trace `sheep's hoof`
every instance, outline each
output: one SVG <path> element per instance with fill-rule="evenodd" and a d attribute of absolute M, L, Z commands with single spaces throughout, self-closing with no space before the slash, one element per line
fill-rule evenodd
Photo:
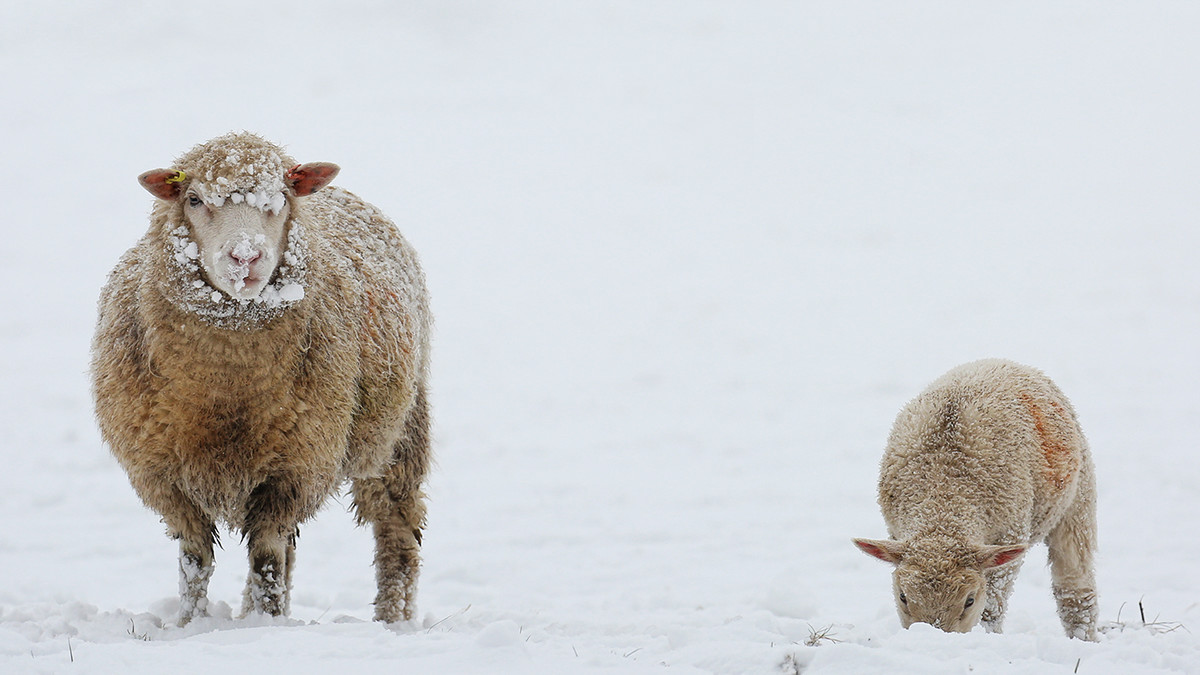
<path fill-rule="evenodd" d="M 205 618 L 210 615 L 205 611 L 201 612 L 187 613 L 181 613 L 176 623 L 178 627 L 185 627 L 195 618 Z"/>

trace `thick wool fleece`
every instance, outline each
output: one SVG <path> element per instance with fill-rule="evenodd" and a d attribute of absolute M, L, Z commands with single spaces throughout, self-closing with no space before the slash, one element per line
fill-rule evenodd
<path fill-rule="evenodd" d="M 287 199 L 291 206 L 288 267 L 276 271 L 303 282 L 302 297 L 273 305 L 212 297 L 199 269 L 180 253 L 180 240 L 188 235 L 180 201 L 157 201 L 146 236 L 123 256 L 102 291 L 93 350 L 93 388 L 101 433 L 144 503 L 164 516 L 170 535 L 181 539 L 181 555 L 195 557 L 191 582 L 210 569 L 218 522 L 250 537 L 288 541 L 286 559 L 274 561 L 289 577 L 296 525 L 308 519 L 346 478 L 386 480 L 409 501 L 372 504 L 374 521 L 399 522 L 418 533 L 423 521 L 420 488 L 428 463 L 428 428 L 428 414 L 424 402 L 431 322 L 424 279 L 414 251 L 382 213 L 349 192 L 331 187 L 300 199 L 287 190 L 283 173 L 295 163 L 277 147 L 251 134 L 231 134 L 193 149 L 175 162 L 211 201 L 261 193 L 268 199 Z"/>
<path fill-rule="evenodd" d="M 1005 360 L 984 360 L 957 367 L 941 377 L 903 408 L 896 419 L 881 466 L 879 502 L 891 537 L 899 542 L 905 553 L 900 567 L 934 584 L 973 566 L 973 552 L 986 545 L 1048 543 L 1060 617 L 1069 635 L 1094 640 L 1096 615 L 1093 555 L 1096 540 L 1094 471 L 1089 450 L 1072 406 L 1059 388 L 1038 370 Z M 989 598 L 982 620 L 998 631 L 1018 562 L 988 571 Z"/>

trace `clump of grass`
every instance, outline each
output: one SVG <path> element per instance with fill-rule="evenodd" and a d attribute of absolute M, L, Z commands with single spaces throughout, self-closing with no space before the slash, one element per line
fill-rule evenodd
<path fill-rule="evenodd" d="M 842 641 L 837 639 L 832 632 L 832 624 L 821 629 L 816 629 L 809 623 L 810 635 L 804 642 L 805 646 L 813 647 L 820 646 L 823 640 L 835 644 Z"/>
<path fill-rule="evenodd" d="M 790 650 L 779 665 L 780 670 L 786 675 L 801 675 L 807 667 L 811 654 L 806 655 Z M 826 642 L 836 644 L 842 642 L 833 634 L 833 624 L 818 629 L 809 624 L 809 636 L 803 641 L 803 645 L 809 647 L 817 647 Z M 795 642 L 791 644 L 801 644 Z"/>
<path fill-rule="evenodd" d="M 131 617 L 130 622 L 131 625 L 127 632 L 131 637 L 144 641 L 150 641 L 151 639 L 147 633 L 138 633 L 133 619 Z"/>
<path fill-rule="evenodd" d="M 470 603 L 466 607 L 439 620 L 432 624 L 426 631 L 426 633 L 430 633 L 441 624 L 466 613 L 472 608 Z"/>
<path fill-rule="evenodd" d="M 1127 623 L 1121 620 L 1121 614 L 1125 606 L 1124 602 L 1118 610 L 1116 621 L 1101 628 L 1102 632 L 1108 632 L 1113 631 L 1122 632 L 1127 628 L 1141 628 L 1156 634 L 1170 633 L 1181 629 L 1185 631 L 1190 632 L 1182 623 L 1170 621 L 1160 621 L 1157 614 L 1152 621 L 1147 621 L 1143 602 L 1139 598 L 1138 605 L 1140 625 Z"/>

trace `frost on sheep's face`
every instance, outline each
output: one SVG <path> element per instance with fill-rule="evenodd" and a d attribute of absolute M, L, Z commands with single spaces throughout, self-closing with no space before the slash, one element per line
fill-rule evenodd
<path fill-rule="evenodd" d="M 293 198 L 307 196 L 326 186 L 339 173 L 337 165 L 324 162 L 298 164 L 289 169 L 245 175 L 236 172 L 243 169 L 229 157 L 222 156 L 221 166 L 232 165 L 235 171 L 232 178 L 224 177 L 217 184 L 194 181 L 184 170 L 156 169 L 139 175 L 139 182 L 152 194 L 162 200 L 173 203 L 186 224 L 186 231 L 195 246 L 186 252 L 187 258 L 197 261 L 208 285 L 242 304 L 252 300 L 263 301 L 264 292 L 285 256 Z M 297 294 L 286 288 L 277 289 L 273 300 L 292 300 Z M 213 302 L 219 302 L 219 294 L 213 293 Z"/>
<path fill-rule="evenodd" d="M 190 190 L 183 196 L 183 212 L 199 252 L 199 261 L 209 284 L 237 301 L 255 299 L 270 280 L 278 265 L 285 245 L 286 226 L 290 210 L 288 202 L 280 195 L 265 208 L 251 203 L 242 194 L 234 193 L 238 198 L 227 199 L 218 207 L 207 201 L 195 190 Z"/>

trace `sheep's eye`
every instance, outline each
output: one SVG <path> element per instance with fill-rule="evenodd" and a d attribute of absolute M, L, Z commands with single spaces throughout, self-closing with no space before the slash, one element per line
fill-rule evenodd
<path fill-rule="evenodd" d="M 907 605 L 907 600 L 906 596 L 902 591 L 899 596 L 901 603 Z"/>
<path fill-rule="evenodd" d="M 965 607 L 963 608 L 969 608 L 973 605 L 975 601 L 974 597 L 968 597 L 965 602 Z"/>
<path fill-rule="evenodd" d="M 195 194 L 188 194 L 188 204 L 193 207 L 199 206 L 203 201 Z"/>

